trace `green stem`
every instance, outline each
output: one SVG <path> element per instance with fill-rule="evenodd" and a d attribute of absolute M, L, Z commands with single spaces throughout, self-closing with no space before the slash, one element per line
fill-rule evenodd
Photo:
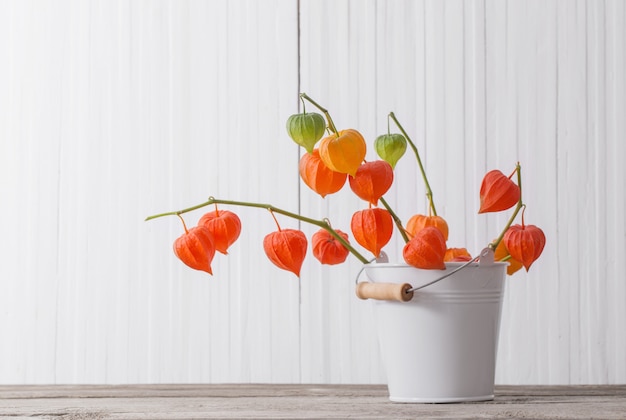
<path fill-rule="evenodd" d="M 384 207 L 385 207 L 392 217 L 399 231 L 405 242 L 405 243 L 409 242 L 409 239 L 403 226 L 401 220 L 397 215 L 392 209 L 385 199 L 381 196 L 380 200 Z"/>
<path fill-rule="evenodd" d="M 302 97 L 300 97 L 300 100 L 302 104 L 302 108 L 303 112 L 301 113 L 306 114 L 306 104 Z"/>
<path fill-rule="evenodd" d="M 519 212 L 525 205 L 523 202 L 522 195 L 521 167 L 518 161 L 516 165 L 517 179 L 517 183 L 520 190 L 520 196 L 517 204 L 514 211 L 508 221 L 498 238 L 492 242 L 488 245 L 491 249 L 495 250 L 496 249 L 506 233 L 506 232 L 512 224 Z"/>
<path fill-rule="evenodd" d="M 301 99 L 305 99 L 308 101 L 320 110 L 325 116 L 327 120 L 329 129 L 333 132 L 331 133 L 333 133 L 338 135 L 338 131 L 327 109 L 323 107 L 316 102 L 305 93 L 301 93 L 300 96 Z"/>
<path fill-rule="evenodd" d="M 185 233 L 188 233 L 188 230 L 185 222 L 183 218 L 180 214 L 176 215 L 179 217 L 183 225 L 183 226 Z"/>
<path fill-rule="evenodd" d="M 437 216 L 437 212 L 434 203 L 432 190 L 428 181 L 421 159 L 417 148 L 395 116 L 394 112 L 390 112 L 389 116 L 394 122 L 407 140 L 415 155 L 425 184 L 426 190 L 426 195 L 428 199 L 429 203 L 429 207 L 432 212 L 432 216 Z"/>
<path fill-rule="evenodd" d="M 181 210 L 162 213 L 150 216 L 144 220 L 147 221 L 166 216 L 179 216 L 184 213 L 190 212 L 207 206 L 213 204 L 219 204 L 259 208 L 266 209 L 272 212 L 281 214 L 291 218 L 305 222 L 319 227 L 324 229 L 328 232 L 353 254 L 360 261 L 365 264 L 370 262 L 354 248 L 342 237 L 334 230 L 326 220 L 319 220 L 310 218 L 291 212 L 284 210 L 268 204 L 218 199 L 211 197 L 206 202 Z"/>

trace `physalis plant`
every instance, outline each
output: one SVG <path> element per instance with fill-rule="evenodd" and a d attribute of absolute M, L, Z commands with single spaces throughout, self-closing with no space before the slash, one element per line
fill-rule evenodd
<path fill-rule="evenodd" d="M 379 159 L 365 162 L 367 148 L 365 139 L 357 130 L 349 128 L 338 131 L 328 111 L 302 92 L 303 112 L 289 117 L 287 121 L 287 132 L 291 139 L 306 150 L 299 163 L 300 177 L 307 186 L 323 198 L 342 189 L 347 182 L 351 190 L 367 204 L 367 208 L 355 212 L 351 219 L 350 230 L 355 241 L 374 256 L 368 259 L 351 245 L 348 234 L 332 227 L 328 219 L 316 220 L 265 204 L 217 199 L 212 197 L 206 202 L 187 209 L 150 216 L 146 220 L 168 215 L 176 215 L 181 218 L 184 232 L 174 243 L 174 252 L 181 261 L 192 268 L 212 274 L 211 263 L 216 251 L 225 254 L 241 233 L 241 221 L 233 211 L 218 209 L 217 204 L 263 208 L 268 210 L 276 224 L 277 230 L 266 235 L 262 245 L 266 255 L 273 264 L 298 276 L 307 252 L 308 240 L 303 231 L 292 229 L 281 229 L 275 214 L 279 214 L 316 225 L 320 228 L 312 237 L 312 254 L 323 264 L 341 264 L 352 254 L 365 264 L 377 258 L 396 230 L 404 238 L 403 258 L 408 265 L 423 269 L 445 269 L 445 263 L 452 261 L 469 261 L 473 259 L 466 248 L 448 248 L 447 243 L 449 230 L 446 220 L 437 214 L 432 193 L 417 149 L 393 113 L 387 118 L 395 123 L 401 133 L 382 134 L 375 139 L 374 147 Z M 521 168 L 519 163 L 508 177 L 499 170 L 492 170 L 485 175 L 480 186 L 480 213 L 499 212 L 515 208 L 502 233 L 487 246 L 493 248 L 496 260 L 509 262 L 507 272 L 510 276 L 523 266 L 527 271 L 542 253 L 546 240 L 543 231 L 536 226 L 525 224 L 521 185 Z M 428 214 L 412 214 L 405 226 L 383 198 L 393 183 L 395 165 L 404 155 L 408 146 L 413 150 L 426 187 L 428 202 Z M 214 210 L 202 216 L 195 228 L 187 229 L 181 214 L 213 204 Z M 306 112 L 306 101 L 310 102 L 323 113 Z M 521 224 L 512 224 L 521 210 Z"/>

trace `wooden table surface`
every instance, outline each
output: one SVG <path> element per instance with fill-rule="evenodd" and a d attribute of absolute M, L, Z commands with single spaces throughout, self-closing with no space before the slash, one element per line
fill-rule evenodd
<path fill-rule="evenodd" d="M 0 385 L 0 418 L 5 419 L 133 419 L 254 419 L 279 418 L 305 419 L 309 418 L 338 419 L 354 418 L 359 419 L 410 419 L 417 418 L 440 419 L 500 419 L 504 418 L 561 419 L 626 419 L 626 385 L 580 386 L 497 386 L 495 399 L 491 402 L 444 404 L 406 404 L 389 402 L 385 385 L 275 385 L 271 384 L 177 385 L 88 385 L 84 386 L 74 385 Z"/>

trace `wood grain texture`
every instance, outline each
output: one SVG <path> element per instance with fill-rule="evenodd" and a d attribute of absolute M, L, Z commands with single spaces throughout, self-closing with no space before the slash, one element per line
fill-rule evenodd
<path fill-rule="evenodd" d="M 622 419 L 626 404 L 626 390 L 624 386 L 609 386 L 547 387 L 519 386 L 497 387 L 494 401 L 480 403 L 438 404 L 401 404 L 388 402 L 386 387 L 381 385 L 265 385 L 261 384 L 239 385 L 191 385 L 68 386 L 24 386 L 0 387 L 0 416 L 8 418 L 27 418 L 98 419 L 134 419 L 139 418 L 162 419 L 217 418 L 290 418 L 294 419 L 315 418 L 341 419 L 348 418 L 378 419 L 382 418 L 485 419 L 522 418 L 543 419 Z"/>
<path fill-rule="evenodd" d="M 387 130 L 387 115 L 392 110 L 420 149 L 434 192 L 437 211 L 450 222 L 450 246 L 465 246 L 475 254 L 498 233 L 508 215 L 477 215 L 479 181 L 489 168 L 511 173 L 517 160 L 522 163 L 527 223 L 541 226 L 548 238 L 543 257 L 529 270 L 509 278 L 504 302 L 496 382 L 502 384 L 616 384 L 626 382 L 626 304 L 626 283 L 622 265 L 626 249 L 626 143 L 626 5 L 621 0 L 397 1 L 373 0 L 239 0 L 130 2 L 9 0 L 0 2 L 0 237 L 0 383 L 227 383 L 234 382 L 383 384 L 385 380 L 370 305 L 354 296 L 354 281 L 361 265 L 354 258 L 342 266 L 320 266 L 310 253 L 299 279 L 274 267 L 262 254 L 262 238 L 277 227 L 263 210 L 238 208 L 244 232 L 227 256 L 215 256 L 213 277 L 187 269 L 175 259 L 170 246 L 183 229 L 177 217 L 143 221 L 150 214 L 181 209 L 203 202 L 208 196 L 268 203 L 315 218 L 331 217 L 333 226 L 348 232 L 352 211 L 367 207 L 347 189 L 322 201 L 297 179 L 297 167 L 302 151 L 288 139 L 284 127 L 287 117 L 302 108 L 297 96 L 302 90 L 328 108 L 339 128 L 358 128 L 370 144 L 367 159 L 376 159 L 371 142 Z M 386 198 L 402 219 L 427 211 L 424 186 L 414 160 L 409 154 L 396 166 L 396 181 Z M 398 261 L 402 239 L 396 234 L 385 251 Z M 279 217 L 282 227 L 302 228 L 310 237 L 315 228 Z M 184 215 L 190 226 L 202 215 L 202 210 Z"/>

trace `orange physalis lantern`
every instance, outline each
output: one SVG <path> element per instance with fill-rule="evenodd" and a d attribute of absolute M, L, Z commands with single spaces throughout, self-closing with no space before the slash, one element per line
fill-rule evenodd
<path fill-rule="evenodd" d="M 264 250 L 270 261 L 280 268 L 291 272 L 299 277 L 301 267 L 305 258 L 307 249 L 308 242 L 305 235 L 302 231 L 291 229 L 283 229 L 271 233 L 265 236 L 263 243 Z"/>
<path fill-rule="evenodd" d="M 514 183 L 510 178 L 505 176 L 500 170 L 492 170 L 485 175 L 481 184 L 480 193 L 480 206 L 479 213 L 496 212 L 506 210 L 512 207 L 519 201 L 521 192 L 519 186 Z"/>
<path fill-rule="evenodd" d="M 506 247 L 504 241 L 500 241 L 494 252 L 494 261 L 501 261 L 508 256 L 510 256 L 509 252 Z M 522 263 L 518 261 L 511 257 L 505 261 L 509 263 L 507 270 L 507 274 L 512 275 L 523 267 Z"/>
<path fill-rule="evenodd" d="M 503 238 L 503 241 L 512 258 L 521 262 L 527 271 L 533 262 L 538 259 L 542 252 L 546 241 L 543 231 L 539 228 L 533 225 L 524 225 L 522 221 L 522 225 L 513 225 L 508 229 Z"/>
<path fill-rule="evenodd" d="M 409 219 L 407 223 L 406 230 L 409 234 L 413 236 L 426 227 L 431 226 L 438 228 L 442 233 L 446 242 L 448 239 L 448 226 L 446 220 L 439 216 L 429 216 L 418 214 L 413 216 Z"/>
<path fill-rule="evenodd" d="M 466 248 L 448 248 L 444 255 L 444 262 L 456 262 L 469 261 L 473 259 Z"/>
<path fill-rule="evenodd" d="M 216 206 L 215 211 L 204 214 L 199 220 L 198 225 L 207 227 L 212 234 L 216 250 L 223 254 L 227 254 L 228 249 L 239 237 L 241 230 L 241 223 L 239 217 L 233 212 L 226 210 L 218 210 Z"/>
<path fill-rule="evenodd" d="M 330 135 L 322 139 L 319 144 L 319 152 L 322 160 L 328 168 L 337 172 L 346 173 L 354 176 L 357 170 L 363 161 L 366 155 L 366 143 L 362 135 L 357 131 L 353 129 L 346 129 Z"/>
<path fill-rule="evenodd" d="M 335 193 L 341 189 L 346 182 L 347 174 L 334 171 L 328 168 L 321 159 L 319 155 L 319 149 L 314 149 L 312 153 L 304 153 L 300 160 L 299 167 L 300 176 L 307 186 L 323 197 L 329 194 Z"/>
<path fill-rule="evenodd" d="M 321 229 L 312 236 L 313 255 L 323 264 L 332 265 L 343 263 L 346 259 L 349 253 L 348 249 L 325 229 Z M 340 230 L 335 230 L 340 236 L 348 242 L 348 235 Z"/>
<path fill-rule="evenodd" d="M 378 201 L 389 189 L 393 182 L 394 176 L 392 166 L 387 162 L 383 160 L 378 160 L 367 162 L 363 164 L 358 168 L 354 177 L 350 176 L 349 183 L 352 190 L 357 196 L 373 205 L 377 205 Z"/>
<path fill-rule="evenodd" d="M 186 265 L 194 269 L 204 271 L 212 275 L 211 262 L 215 253 L 215 249 L 212 236 L 208 228 L 201 226 L 194 227 L 188 230 L 182 218 L 185 233 L 175 240 L 173 247 L 175 255 Z"/>
<path fill-rule="evenodd" d="M 446 250 L 446 243 L 443 235 L 440 230 L 432 226 L 428 226 L 418 232 L 404 247 L 403 252 L 403 256 L 406 263 L 412 266 L 423 269 L 445 269 L 444 257 Z"/>
<path fill-rule="evenodd" d="M 393 231 L 393 218 L 387 210 L 378 208 L 369 208 L 354 213 L 351 220 L 351 229 L 355 239 L 363 247 L 373 253 L 375 257 L 379 257 L 381 249 L 390 241 Z"/>

